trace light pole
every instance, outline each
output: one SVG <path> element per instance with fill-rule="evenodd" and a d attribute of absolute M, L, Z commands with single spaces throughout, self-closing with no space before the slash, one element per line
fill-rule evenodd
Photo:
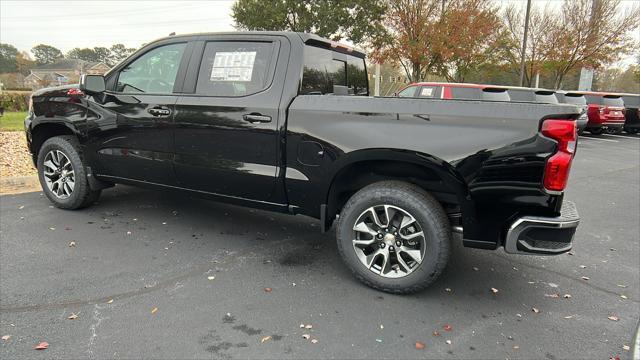
<path fill-rule="evenodd" d="M 520 86 L 524 86 L 525 57 L 526 53 L 526 47 L 528 34 L 529 18 L 530 16 L 531 0 L 527 0 L 527 4 L 525 16 L 524 34 L 523 39 L 521 56 L 520 73 Z"/>

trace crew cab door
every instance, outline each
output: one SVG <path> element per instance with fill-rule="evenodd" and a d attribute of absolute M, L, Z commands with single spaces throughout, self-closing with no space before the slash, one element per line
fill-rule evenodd
<path fill-rule="evenodd" d="M 279 133 L 284 124 L 286 104 L 281 104 L 282 95 L 290 46 L 286 38 L 274 36 L 238 36 L 204 37 L 195 45 L 185 80 L 184 91 L 176 103 L 175 124 L 175 155 L 174 164 L 179 186 L 228 198 L 244 199 L 281 204 L 285 203 L 282 188 L 276 185 L 282 160 L 279 155 Z"/>
<path fill-rule="evenodd" d="M 187 42 L 174 42 L 161 43 L 140 54 L 109 77 L 111 86 L 104 96 L 104 100 L 95 109 L 100 119 L 96 122 L 98 126 L 90 136 L 91 153 L 97 157 L 97 174 L 107 177 L 166 185 L 174 185 L 176 181 L 172 163 L 173 153 L 173 119 L 177 97 L 177 91 L 182 85 L 190 48 Z"/>

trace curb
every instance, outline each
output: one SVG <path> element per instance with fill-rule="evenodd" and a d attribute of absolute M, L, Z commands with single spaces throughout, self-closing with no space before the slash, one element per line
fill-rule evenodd
<path fill-rule="evenodd" d="M 32 176 L 10 177 L 0 178 L 0 195 L 16 194 L 30 192 L 34 192 L 41 191 L 42 189 L 37 175 L 30 175 Z"/>

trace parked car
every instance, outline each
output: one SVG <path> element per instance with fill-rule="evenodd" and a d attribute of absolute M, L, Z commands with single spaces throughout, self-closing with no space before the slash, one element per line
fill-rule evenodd
<path fill-rule="evenodd" d="M 620 95 L 607 93 L 595 92 L 575 92 L 583 95 L 587 101 L 588 109 L 588 122 L 586 130 L 594 134 L 601 134 L 605 132 L 616 134 L 622 132 L 625 121 L 624 112 L 624 103 Z"/>
<path fill-rule="evenodd" d="M 466 83 L 452 83 L 430 82 L 419 82 L 410 84 L 397 93 L 399 97 L 437 98 L 445 99 L 476 100 L 506 101 L 510 101 L 506 88 L 498 86 Z"/>
<path fill-rule="evenodd" d="M 580 135 L 583 134 L 586 127 L 588 123 L 588 108 L 587 101 L 583 94 L 573 92 L 565 91 L 556 91 L 556 96 L 559 102 L 579 106 L 582 110 L 581 114 L 577 120 L 578 132 Z"/>
<path fill-rule="evenodd" d="M 579 218 L 574 204 L 563 199 L 576 146 L 576 122 L 580 109 L 569 105 L 427 99 L 369 97 L 364 53 L 310 34 L 283 32 L 250 32 L 172 36 L 149 43 L 104 75 L 83 75 L 79 86 L 44 89 L 34 92 L 25 126 L 29 146 L 46 197 L 61 209 L 77 209 L 93 204 L 103 189 L 117 183 L 183 193 L 283 213 L 306 215 L 318 219 L 323 232 L 335 223 L 338 251 L 355 276 L 370 287 L 394 293 L 408 293 L 424 289 L 438 278 L 448 262 L 453 231 L 461 233 L 463 246 L 485 249 L 505 248 L 508 253 L 543 255 L 561 254 L 570 250 Z"/>
<path fill-rule="evenodd" d="M 621 94 L 624 103 L 625 109 L 625 120 L 624 129 L 627 133 L 632 134 L 637 134 L 640 130 L 640 94 Z"/>

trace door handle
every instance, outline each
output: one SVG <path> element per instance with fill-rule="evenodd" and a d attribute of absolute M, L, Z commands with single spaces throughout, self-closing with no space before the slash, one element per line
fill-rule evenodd
<path fill-rule="evenodd" d="M 247 114 L 243 115 L 243 120 L 250 122 L 254 124 L 261 123 L 267 123 L 271 122 L 271 117 L 266 115 L 264 115 L 257 113 L 250 113 L 252 114 Z"/>
<path fill-rule="evenodd" d="M 171 110 L 169 108 L 165 107 L 155 107 L 147 110 L 151 115 L 159 117 L 166 117 L 170 115 L 171 114 Z"/>

